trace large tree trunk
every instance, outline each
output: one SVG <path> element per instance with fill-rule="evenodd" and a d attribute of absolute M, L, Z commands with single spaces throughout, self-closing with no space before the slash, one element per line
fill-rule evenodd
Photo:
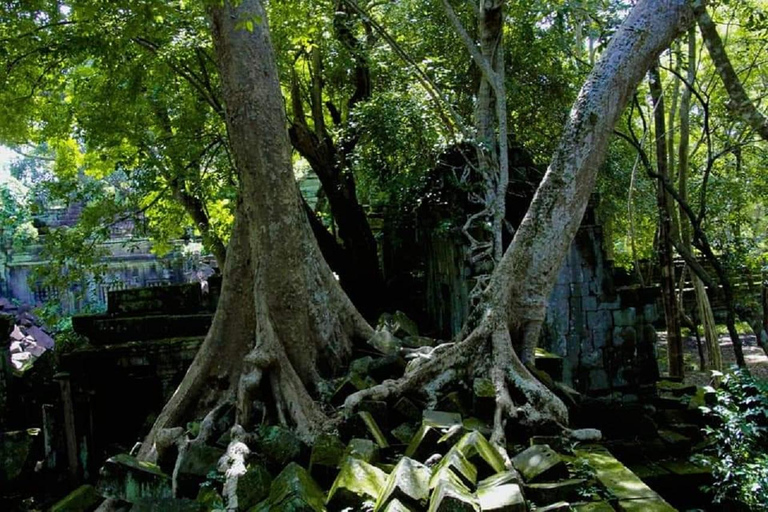
<path fill-rule="evenodd" d="M 163 410 L 146 441 L 141 456 L 152 457 L 157 440 L 165 438 L 162 433 L 227 401 L 237 405 L 236 423 L 247 428 L 251 424 L 254 402 L 258 396 L 270 403 L 273 419 L 295 428 L 298 433 L 308 438 L 325 426 L 327 419 L 315 397 L 324 389 L 325 378 L 342 368 L 356 338 L 367 339 L 373 332 L 347 298 L 320 253 L 301 204 L 299 191 L 294 179 L 283 102 L 264 9 L 258 0 L 245 0 L 234 7 L 229 3 L 211 8 L 213 33 L 226 107 L 227 124 L 242 189 L 234 229 L 229 248 L 219 304 L 210 332 L 180 387 Z M 235 27 L 243 19 L 256 20 L 252 31 Z"/>

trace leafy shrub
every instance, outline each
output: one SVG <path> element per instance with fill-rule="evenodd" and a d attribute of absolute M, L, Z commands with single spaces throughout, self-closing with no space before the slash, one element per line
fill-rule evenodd
<path fill-rule="evenodd" d="M 698 456 L 698 460 L 712 468 L 714 482 L 711 488 L 716 502 L 728 500 L 740 503 L 752 510 L 768 510 L 768 383 L 753 378 L 747 371 L 740 369 L 724 377 L 722 385 L 717 392 L 715 405 L 701 408 L 714 422 L 704 430 L 712 444 L 707 454 Z"/>

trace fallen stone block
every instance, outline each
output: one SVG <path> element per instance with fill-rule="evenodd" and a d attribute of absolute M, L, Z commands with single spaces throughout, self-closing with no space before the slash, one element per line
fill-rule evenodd
<path fill-rule="evenodd" d="M 435 489 L 441 481 L 449 480 L 451 476 L 457 477 L 466 488 L 474 489 L 477 479 L 477 469 L 464 455 L 457 447 L 453 447 L 437 464 L 433 470 L 429 485 L 429 489 Z"/>
<path fill-rule="evenodd" d="M 89 512 L 94 509 L 103 499 L 92 485 L 82 485 L 51 507 L 50 512 Z"/>
<path fill-rule="evenodd" d="M 571 505 L 572 509 L 576 512 L 613 512 L 616 510 L 608 502 L 604 501 L 599 502 L 581 503 L 575 503 Z"/>
<path fill-rule="evenodd" d="M 368 431 L 373 438 L 373 439 L 380 448 L 388 448 L 389 444 L 385 436 L 370 412 L 364 411 L 357 413 L 364 423 Z"/>
<path fill-rule="evenodd" d="M 181 451 L 177 460 L 173 476 L 175 480 L 177 496 L 195 496 L 206 477 L 210 472 L 215 471 L 219 460 L 224 453 L 223 449 L 197 443 L 190 443 L 186 450 Z"/>
<path fill-rule="evenodd" d="M 644 498 L 628 500 L 621 500 L 618 502 L 617 509 L 622 512 L 676 512 L 678 511 L 665 501 L 659 497 L 660 498 Z"/>
<path fill-rule="evenodd" d="M 132 512 L 208 512 L 205 505 L 194 500 L 188 499 L 162 498 L 155 499 L 144 498 L 133 504 L 130 510 Z"/>
<path fill-rule="evenodd" d="M 403 423 L 391 431 L 392 436 L 406 446 L 411 441 L 418 431 L 418 428 L 414 424 L 408 423 Z"/>
<path fill-rule="evenodd" d="M 414 512 L 421 509 L 416 509 L 410 508 L 397 499 L 393 499 L 386 507 L 383 512 Z"/>
<path fill-rule="evenodd" d="M 551 504 L 544 507 L 537 508 L 536 511 L 539 512 L 563 512 L 572 511 L 572 508 L 569 502 L 559 502 L 557 503 Z"/>
<path fill-rule="evenodd" d="M 510 469 L 500 473 L 495 474 L 480 481 L 477 486 L 478 489 L 485 487 L 491 487 L 511 483 L 522 485 L 522 478 L 518 471 L 514 469 Z"/>
<path fill-rule="evenodd" d="M 157 500 L 172 497 L 172 488 L 171 477 L 161 471 L 158 466 L 144 461 L 140 461 L 126 454 L 119 454 L 108 459 L 100 471 L 97 489 L 103 497 L 117 499 L 135 504 L 143 499 Z"/>
<path fill-rule="evenodd" d="M 362 460 L 370 464 L 374 463 L 378 460 L 379 452 L 379 448 L 377 444 L 368 439 L 352 438 L 346 448 L 341 460 L 343 461 L 348 457 L 354 457 Z"/>
<path fill-rule="evenodd" d="M 248 466 L 245 474 L 239 477 L 237 484 L 237 502 L 240 510 L 247 510 L 266 498 L 269 494 L 271 489 L 272 477 L 264 466 L 257 464 L 252 464 Z"/>
<path fill-rule="evenodd" d="M 254 444 L 255 451 L 263 456 L 268 467 L 273 471 L 278 472 L 285 468 L 288 463 L 295 461 L 300 457 L 304 445 L 292 430 L 279 426 L 269 426 L 259 429 L 257 437 Z"/>
<path fill-rule="evenodd" d="M 325 488 L 332 482 L 344 454 L 346 448 L 337 435 L 321 434 L 316 439 L 311 451 L 309 469 L 310 474 Z"/>
<path fill-rule="evenodd" d="M 506 467 L 504 460 L 498 448 L 494 446 L 478 431 L 474 431 L 466 434 L 457 442 L 456 447 L 463 453 L 466 458 L 474 463 L 478 469 L 478 476 L 488 476 L 506 471 Z"/>
<path fill-rule="evenodd" d="M 403 457 L 394 468 L 388 478 L 384 489 L 380 495 L 375 507 L 375 512 L 382 510 L 395 498 L 407 506 L 417 508 L 425 505 L 429 497 L 429 487 L 430 471 L 427 466 L 407 457 Z"/>
<path fill-rule="evenodd" d="M 428 511 L 431 512 L 480 512 L 479 504 L 476 497 L 455 477 L 454 478 L 446 477 L 439 481 L 432 494 Z"/>
<path fill-rule="evenodd" d="M 515 483 L 502 483 L 495 485 L 489 485 L 479 486 L 477 492 L 477 496 L 480 508 L 484 512 L 527 512 L 527 507 L 521 487 Z"/>
<path fill-rule="evenodd" d="M 563 501 L 568 502 L 578 500 L 578 490 L 586 484 L 586 480 L 582 479 L 571 479 L 554 482 L 536 483 L 527 484 L 524 487 L 527 498 L 539 504 L 549 504 Z"/>
<path fill-rule="evenodd" d="M 350 507 L 353 511 L 359 509 L 364 501 L 375 502 L 379 497 L 387 482 L 387 474 L 380 469 L 360 459 L 349 457 L 342 463 L 341 468 L 328 494 L 328 505 L 334 510 Z"/>
<path fill-rule="evenodd" d="M 512 462 L 514 466 L 521 474 L 526 482 L 534 482 L 546 480 L 556 480 L 567 475 L 567 469 L 561 457 L 547 445 L 536 445 L 530 447 L 512 458 Z"/>
<path fill-rule="evenodd" d="M 441 444 L 445 447 L 446 451 L 450 446 L 450 439 L 463 428 L 461 415 L 456 413 L 437 411 L 430 411 L 428 410 L 423 412 L 422 422 L 419 429 L 410 442 L 405 452 L 405 456 L 420 460 L 424 460 L 428 457 L 437 452 Z"/>
<path fill-rule="evenodd" d="M 292 462 L 276 477 L 272 484 L 268 498 L 252 508 L 250 512 L 273 512 L 277 511 L 304 512 L 325 512 L 325 498 L 322 490 L 305 469 L 297 464 Z"/>

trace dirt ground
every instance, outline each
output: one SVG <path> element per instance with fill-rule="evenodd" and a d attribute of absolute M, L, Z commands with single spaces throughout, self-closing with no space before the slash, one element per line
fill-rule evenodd
<path fill-rule="evenodd" d="M 764 381 L 768 381 L 768 355 L 758 346 L 754 335 L 741 335 L 745 359 L 752 375 Z M 697 344 L 694 337 L 688 337 L 684 339 L 685 382 L 704 386 L 710 382 L 710 374 L 708 370 L 700 371 Z M 731 341 L 728 336 L 720 336 L 720 345 L 724 364 L 726 372 L 735 367 L 735 357 Z M 666 332 L 658 332 L 659 341 L 657 347 L 658 353 L 659 369 L 663 376 L 667 371 L 667 343 Z"/>

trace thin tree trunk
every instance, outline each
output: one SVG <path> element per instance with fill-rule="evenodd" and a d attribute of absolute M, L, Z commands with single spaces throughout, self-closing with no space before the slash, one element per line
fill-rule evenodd
<path fill-rule="evenodd" d="M 673 258 L 672 239 L 674 235 L 672 225 L 672 205 L 662 180 L 669 180 L 666 138 L 664 102 L 660 75 L 658 67 L 654 65 L 649 74 L 649 82 L 651 94 L 653 101 L 656 144 L 656 162 L 660 180 L 657 186 L 657 202 L 659 214 L 659 262 L 661 270 L 662 299 L 664 307 L 667 332 L 669 375 L 676 377 L 682 377 L 684 373 L 683 352 L 675 290 L 674 262 Z"/>
<path fill-rule="evenodd" d="M 692 0 L 693 7 L 697 22 L 703 37 L 704 42 L 727 91 L 731 99 L 730 108 L 761 136 L 764 140 L 768 141 L 768 119 L 757 110 L 744 89 L 727 55 L 723 44 L 716 27 L 706 10 L 704 0 Z"/>

